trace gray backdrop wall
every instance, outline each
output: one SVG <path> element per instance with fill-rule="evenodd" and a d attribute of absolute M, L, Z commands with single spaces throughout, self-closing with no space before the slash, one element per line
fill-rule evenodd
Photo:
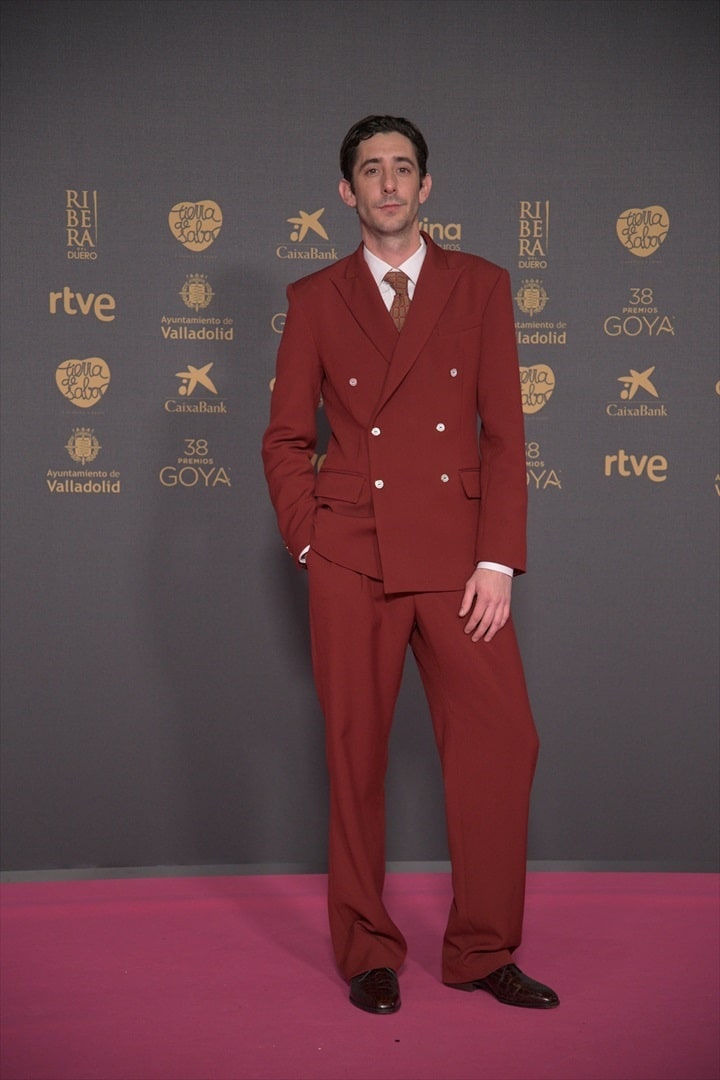
<path fill-rule="evenodd" d="M 532 811 L 531 859 L 712 869 L 717 853 L 717 354 L 717 6 L 701 2 L 272 0 L 149 2 L 8 3 L 3 19 L 3 810 L 3 864 L 6 871 L 79 867 L 324 865 L 326 797 L 322 725 L 309 670 L 305 581 L 285 554 L 266 495 L 259 455 L 288 283 L 355 248 L 357 221 L 337 198 L 337 148 L 350 123 L 372 111 L 414 118 L 428 138 L 434 186 L 423 224 L 440 243 L 483 255 L 511 270 L 525 394 L 531 553 L 530 572 L 515 584 L 514 605 L 542 747 Z M 441 788 L 426 706 L 411 666 L 398 709 L 389 779 L 389 858 L 402 862 L 446 860 Z"/>

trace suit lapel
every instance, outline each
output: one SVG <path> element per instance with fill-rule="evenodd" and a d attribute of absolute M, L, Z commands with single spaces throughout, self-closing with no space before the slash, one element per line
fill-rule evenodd
<path fill-rule="evenodd" d="M 398 342 L 398 334 L 364 258 L 362 245 L 350 257 L 344 275 L 337 278 L 335 284 L 352 314 L 367 336 L 389 364 Z"/>
<path fill-rule="evenodd" d="M 387 374 L 377 408 L 381 408 L 408 374 L 431 333 L 462 271 L 461 267 L 448 267 L 444 251 L 423 233 L 428 248 L 403 331 L 398 334 L 364 258 L 362 243 L 348 261 L 344 274 L 334 279 L 334 283 L 357 322 L 388 364 Z"/>
<path fill-rule="evenodd" d="M 395 338 L 393 355 L 378 406 L 379 410 L 394 392 L 409 372 L 435 326 L 462 271 L 461 267 L 448 267 L 443 250 L 424 234 L 427 247 L 427 252 L 403 329 L 399 335 L 390 321 Z"/>

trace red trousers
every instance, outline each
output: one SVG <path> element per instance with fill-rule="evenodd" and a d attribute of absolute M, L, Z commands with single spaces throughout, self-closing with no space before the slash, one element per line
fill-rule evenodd
<path fill-rule="evenodd" d="M 329 871 L 328 900 L 331 937 L 338 966 L 346 978 L 375 967 L 400 968 L 406 954 L 406 942 L 384 906 L 385 850 L 385 782 L 389 737 L 408 645 L 413 651 L 425 689 L 442 766 L 453 894 L 442 950 L 442 980 L 451 983 L 481 978 L 509 961 L 520 941 L 523 918 L 529 800 L 538 744 L 514 630 L 510 621 L 491 641 L 474 643 L 463 631 L 466 620 L 458 617 L 463 591 L 384 595 L 382 583 L 331 563 L 311 551 L 308 558 L 311 633 L 314 677 L 325 720 L 330 789 Z"/>

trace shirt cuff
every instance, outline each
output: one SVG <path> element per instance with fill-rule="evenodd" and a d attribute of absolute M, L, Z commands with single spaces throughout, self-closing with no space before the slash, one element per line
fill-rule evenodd
<path fill-rule="evenodd" d="M 308 545 L 299 553 L 298 560 L 302 565 L 306 564 L 307 555 L 310 549 L 310 545 Z"/>
<path fill-rule="evenodd" d="M 509 576 L 514 576 L 514 569 L 498 563 L 485 561 L 482 561 L 477 564 L 477 568 L 494 570 L 505 574 Z"/>

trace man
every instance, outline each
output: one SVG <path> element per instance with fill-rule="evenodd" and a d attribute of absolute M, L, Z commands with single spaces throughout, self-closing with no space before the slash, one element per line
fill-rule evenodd
<path fill-rule="evenodd" d="M 419 229 L 419 209 L 431 192 L 426 143 L 416 126 L 402 117 L 370 116 L 351 127 L 341 147 L 340 198 L 359 218 L 362 243 L 354 254 L 289 286 L 289 303 L 263 451 L 267 482 L 285 544 L 296 562 L 307 567 L 314 678 L 325 717 L 330 793 L 328 900 L 331 936 L 338 966 L 350 985 L 350 1001 L 366 1011 L 389 1015 L 401 1006 L 397 973 L 406 955 L 406 942 L 382 902 L 385 867 L 384 783 L 389 735 L 408 643 L 415 655 L 427 697 L 443 769 L 453 896 L 442 952 L 442 980 L 454 989 L 487 991 L 506 1004 L 549 1009 L 559 1002 L 553 990 L 529 978 L 511 960 L 520 939 L 524 899 L 528 802 L 537 753 L 537 740 L 510 614 L 512 576 L 525 570 L 526 486 L 523 421 L 508 272 L 476 256 L 444 251 Z M 326 460 L 316 476 L 311 461 L 316 449 L 316 412 L 321 400 L 331 430 Z"/>

